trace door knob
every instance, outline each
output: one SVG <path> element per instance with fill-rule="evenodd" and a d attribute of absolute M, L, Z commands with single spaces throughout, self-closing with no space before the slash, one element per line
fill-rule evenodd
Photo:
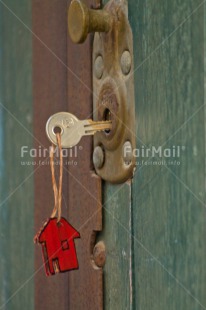
<path fill-rule="evenodd" d="M 112 17 L 107 11 L 103 10 L 98 10 L 90 9 L 86 6 L 84 2 L 80 0 L 72 0 L 68 12 L 68 27 L 69 33 L 71 38 L 74 43 L 82 43 L 86 40 L 88 33 L 93 32 L 107 32 L 111 29 L 112 23 Z"/>

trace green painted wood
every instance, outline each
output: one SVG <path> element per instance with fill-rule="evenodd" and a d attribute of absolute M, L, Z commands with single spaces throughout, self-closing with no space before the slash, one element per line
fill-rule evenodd
<path fill-rule="evenodd" d="M 139 149 L 154 146 L 172 149 L 180 145 L 180 157 L 166 158 L 167 165 L 163 163 L 158 166 L 159 159 L 141 156 L 137 160 L 137 172 L 133 181 L 131 194 L 126 183 L 116 195 L 115 192 L 121 186 L 104 185 L 104 201 L 105 205 L 103 237 L 106 243 L 107 251 L 107 259 L 104 271 L 105 278 L 104 285 L 105 309 L 135 309 L 139 310 L 206 309 L 205 291 L 206 285 L 206 269 L 205 256 L 206 252 L 205 233 L 205 170 L 204 85 L 203 71 L 204 65 L 204 18 L 203 1 L 186 0 L 180 1 L 172 1 L 166 0 L 151 1 L 129 0 L 129 19 L 132 26 L 134 38 L 136 115 L 137 123 L 137 145 Z M 123 263 L 121 250 L 127 244 L 126 253 L 132 252 L 129 259 L 132 266 L 132 279 L 128 277 L 129 271 L 128 264 Z M 125 235 L 125 227 L 129 230 L 130 234 Z M 147 165 L 141 165 L 142 161 L 147 161 Z"/>
<path fill-rule="evenodd" d="M 5 6 L 0 2 L 0 117 L 1 121 L 0 126 L 0 154 L 1 158 L 0 169 L 0 271 L 1 278 L 0 285 L 0 309 L 7 309 L 11 310 L 22 309 L 33 310 L 33 274 L 34 270 L 33 253 L 33 166 L 22 166 L 21 161 L 27 161 L 32 159 L 28 155 L 21 159 L 21 147 L 24 145 L 31 149 L 33 143 L 32 128 L 32 92 L 31 88 L 32 58 L 32 37 L 30 33 L 22 23 L 31 28 L 31 5 L 30 1 L 22 0 L 22 1 L 4 0 Z"/>
<path fill-rule="evenodd" d="M 122 185 L 113 185 L 105 183 L 103 187 L 103 232 L 99 235 L 99 240 L 104 240 L 106 247 L 106 263 L 104 269 L 104 309 L 118 310 L 121 309 L 127 310 L 132 309 L 132 270 L 131 249 L 132 249 L 131 236 L 131 185 L 126 183 Z"/>
<path fill-rule="evenodd" d="M 203 57 L 204 47 L 204 13 L 202 1 L 191 0 L 173 1 L 165 0 L 151 1 L 129 0 L 129 17 L 133 28 L 135 56 L 135 78 L 137 130 L 137 142 L 138 148 L 165 145 L 163 147 L 184 146 L 186 150 L 181 150 L 180 158 L 166 158 L 168 165 L 152 165 L 150 158 L 145 166 L 139 166 L 133 182 L 132 190 L 133 230 L 134 234 L 133 243 L 133 271 L 134 309 L 143 310 L 155 309 L 162 310 L 182 309 L 193 310 L 206 309 L 206 284 L 205 199 L 205 148 L 204 113 L 204 82 L 203 75 L 204 61 Z M 144 156 L 140 156 L 137 160 L 140 165 L 142 160 L 146 160 Z M 180 161 L 180 165 L 171 164 L 175 159 Z"/>

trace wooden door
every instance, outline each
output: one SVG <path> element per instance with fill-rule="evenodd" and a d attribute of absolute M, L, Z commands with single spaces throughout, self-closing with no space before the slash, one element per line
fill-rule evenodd
<path fill-rule="evenodd" d="M 33 242 L 34 222 L 34 207 L 33 178 L 36 168 L 30 163 L 34 160 L 30 156 L 29 152 L 33 147 L 33 141 L 34 137 L 33 130 L 32 85 L 32 31 L 31 2 L 26 0 L 20 1 L 5 0 L 0 2 L 0 155 L 1 159 L 0 164 L 0 309 L 33 309 L 34 307 L 34 250 Z M 24 146 L 26 151 L 22 153 Z"/>
<path fill-rule="evenodd" d="M 128 1 L 129 19 L 133 31 L 136 120 L 137 166 L 134 179 L 116 186 L 102 181 L 94 174 L 92 159 L 92 139 L 86 137 L 82 143 L 84 153 L 79 152 L 77 169 L 71 166 L 64 174 L 64 203 L 63 212 L 77 228 L 82 226 L 87 218 L 93 218 L 82 229 L 83 243 L 77 242 L 77 249 L 83 272 L 65 274 L 48 278 L 44 274 L 40 249 L 33 246 L 33 237 L 40 227 L 44 219 L 49 216 L 53 205 L 50 171 L 47 165 L 34 166 L 21 163 L 34 161 L 29 151 L 21 155 L 22 145 L 29 149 L 49 146 L 44 129 L 48 116 L 59 111 L 70 111 L 82 118 L 92 113 L 92 34 L 83 45 L 73 45 L 68 37 L 67 24 L 68 0 L 38 0 L 17 2 L 6 0 L 0 2 L 0 137 L 1 141 L 0 148 L 1 159 L 0 168 L 0 259 L 0 309 L 47 309 L 54 310 L 109 309 L 165 310 L 182 309 L 193 310 L 206 309 L 205 291 L 206 287 L 205 262 L 206 247 L 204 238 L 205 234 L 205 149 L 204 54 L 205 2 L 190 0 Z M 93 245 L 102 239 L 106 246 L 106 263 L 103 269 L 92 269 L 88 258 Z M 160 148 L 167 153 L 163 159 L 158 156 L 145 156 L 145 149 Z M 100 2 L 87 0 L 89 6 L 98 7 Z M 87 212 L 83 209 L 86 204 L 90 206 Z M 94 210 L 98 212 L 92 217 Z"/>
<path fill-rule="evenodd" d="M 136 140 L 138 150 L 162 146 L 164 150 L 180 146 L 180 157 L 172 156 L 162 159 L 157 157 L 151 158 L 151 153 L 147 158 L 141 152 L 137 160 L 137 169 L 133 181 L 122 185 L 114 185 L 104 184 L 104 201 L 105 205 L 103 237 L 107 246 L 107 260 L 104 272 L 105 285 L 104 297 L 105 309 L 159 309 L 205 309 L 206 305 L 205 294 L 205 219 L 205 132 L 204 69 L 204 12 L 205 4 L 201 1 L 143 1 L 129 0 L 129 18 L 133 31 L 135 66 L 134 74 L 135 82 L 136 117 Z M 158 164 L 164 159 L 166 163 Z"/>
<path fill-rule="evenodd" d="M 133 251 L 134 259 L 134 266 L 133 273 L 136 279 L 134 288 L 135 302 L 136 309 L 202 309 L 206 308 L 205 289 L 205 258 L 206 248 L 204 240 L 205 232 L 205 140 L 204 61 L 204 2 L 198 1 L 159 1 L 155 4 L 150 1 L 143 7 L 140 1 L 130 1 L 131 21 L 134 33 L 136 54 L 136 110 L 138 121 L 138 145 L 153 145 L 169 148 L 180 146 L 181 150 L 180 157 L 168 158 L 167 165 L 158 167 L 154 166 L 140 167 L 134 180 L 132 190 L 134 247 Z M 139 22 L 135 23 L 132 19 L 133 13 Z"/>

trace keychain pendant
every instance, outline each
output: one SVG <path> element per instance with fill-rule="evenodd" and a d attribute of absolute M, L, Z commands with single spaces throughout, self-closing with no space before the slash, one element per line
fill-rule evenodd
<path fill-rule="evenodd" d="M 41 244 L 42 248 L 42 253 L 45 267 L 45 271 L 47 276 L 56 274 L 56 273 L 69 271 L 70 270 L 78 269 L 78 262 L 77 257 L 74 240 L 76 238 L 80 238 L 80 233 L 71 226 L 65 218 L 61 217 L 60 221 L 58 223 L 56 217 L 47 220 L 43 227 L 35 237 L 33 242 Z"/>

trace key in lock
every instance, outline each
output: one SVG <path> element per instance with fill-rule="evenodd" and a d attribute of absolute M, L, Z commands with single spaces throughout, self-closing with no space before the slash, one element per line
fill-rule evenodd
<path fill-rule="evenodd" d="M 80 120 L 74 115 L 68 112 L 60 112 L 51 116 L 48 120 L 46 126 L 46 132 L 49 139 L 53 144 L 57 145 L 56 136 L 57 131 L 61 133 L 61 138 L 62 148 L 70 148 L 78 144 L 82 137 L 88 135 L 94 135 L 98 131 L 111 130 L 112 126 L 112 121 L 102 121 L 96 122 L 90 119 L 84 120 Z"/>

